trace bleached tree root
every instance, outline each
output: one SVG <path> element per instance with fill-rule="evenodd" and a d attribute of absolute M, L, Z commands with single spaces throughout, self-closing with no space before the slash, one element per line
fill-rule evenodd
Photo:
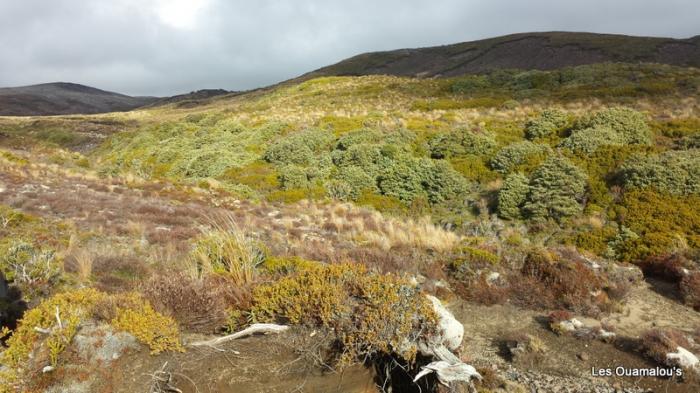
<path fill-rule="evenodd" d="M 189 346 L 204 346 L 215 347 L 226 342 L 238 339 L 257 334 L 281 333 L 289 329 L 289 326 L 273 324 L 269 324 L 257 323 L 258 324 L 253 324 L 247 328 L 235 333 L 209 340 L 190 343 Z"/>

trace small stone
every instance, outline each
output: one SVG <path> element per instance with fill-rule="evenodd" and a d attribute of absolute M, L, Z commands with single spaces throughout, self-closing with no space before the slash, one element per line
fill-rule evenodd
<path fill-rule="evenodd" d="M 586 353 L 580 353 L 577 356 L 580 360 L 584 361 L 588 361 L 590 358 L 588 354 Z"/>
<path fill-rule="evenodd" d="M 50 366 L 46 366 L 42 369 L 42 373 L 48 373 L 54 371 L 55 368 L 54 367 L 49 365 Z"/>

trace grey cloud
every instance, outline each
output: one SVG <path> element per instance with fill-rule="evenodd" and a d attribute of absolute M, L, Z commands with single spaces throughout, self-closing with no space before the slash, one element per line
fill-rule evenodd
<path fill-rule="evenodd" d="M 519 32 L 557 30 L 602 32 L 657 36 L 686 37 L 699 34 L 700 4 L 697 0 L 670 0 L 662 1 L 618 0 L 559 1 L 549 0 L 445 0 L 327 1 L 315 0 L 276 1 L 204 0 L 207 4 L 197 12 L 190 26 L 182 27 L 164 20 L 158 8 L 169 0 L 97 0 L 88 2 L 79 0 L 3 0 L 0 7 L 0 87 L 55 81 L 70 81 L 134 95 L 170 95 L 202 88 L 250 89 L 284 80 L 362 52 L 445 44 Z"/>

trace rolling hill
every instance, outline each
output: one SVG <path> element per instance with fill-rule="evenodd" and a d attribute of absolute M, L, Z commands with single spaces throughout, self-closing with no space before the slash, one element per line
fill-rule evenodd
<path fill-rule="evenodd" d="M 106 91 L 78 84 L 59 82 L 20 87 L 0 88 L 0 115 L 7 116 L 30 116 L 76 114 L 91 114 L 111 112 L 127 111 L 150 103 L 158 99 L 153 97 L 134 97 Z"/>
<path fill-rule="evenodd" d="M 612 62 L 637 63 L 643 62 L 696 67 L 700 67 L 700 35 L 687 39 L 680 39 L 587 33 L 561 32 L 515 34 L 476 41 L 441 46 L 367 53 L 358 55 L 304 75 L 303 79 L 321 76 L 351 76 L 381 74 L 400 76 L 435 77 L 450 77 L 501 69 L 550 70 L 579 65 Z"/>

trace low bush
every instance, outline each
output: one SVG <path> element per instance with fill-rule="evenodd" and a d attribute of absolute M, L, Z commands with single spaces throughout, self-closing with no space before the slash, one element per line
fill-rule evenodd
<path fill-rule="evenodd" d="M 381 275 L 369 272 L 363 266 L 354 264 L 326 265 L 319 264 L 303 268 L 273 283 L 261 285 L 254 290 L 251 314 L 256 321 L 286 323 L 328 328 L 334 331 L 342 353 L 338 359 L 340 367 L 386 354 L 396 354 L 408 361 L 415 359 L 416 349 L 405 344 L 417 341 L 419 335 L 434 329 L 436 318 L 429 300 L 405 279 L 390 275 Z"/>
<path fill-rule="evenodd" d="M 676 352 L 679 346 L 687 349 L 690 348 L 688 340 L 681 331 L 671 328 L 664 328 L 662 329 L 651 329 L 645 332 L 641 337 L 640 341 L 643 354 L 662 365 L 671 366 L 668 362 L 667 357 L 667 353 Z"/>
<path fill-rule="evenodd" d="M 685 304 L 693 308 L 697 311 L 700 311 L 700 272 L 696 271 L 692 271 L 685 275 L 681 280 L 679 284 L 680 293 Z"/>
<path fill-rule="evenodd" d="M 538 117 L 527 122 L 525 134 L 527 138 L 531 140 L 541 138 L 547 138 L 552 136 L 556 136 L 559 131 L 563 130 L 568 123 L 568 116 L 562 111 L 555 109 L 545 109 Z"/>
<path fill-rule="evenodd" d="M 192 278 L 191 276 L 183 273 L 171 273 L 171 274 L 155 276 L 145 283 L 140 290 L 156 311 L 174 318 L 183 329 L 194 332 L 209 334 L 219 331 L 226 325 L 228 316 L 227 305 L 219 287 L 214 280 Z"/>
<path fill-rule="evenodd" d="M 0 354 L 0 360 L 5 367 L 0 372 L 0 392 L 13 391 L 11 387 L 19 388 L 38 374 L 46 364 L 57 366 L 61 354 L 70 344 L 81 324 L 92 318 L 102 319 L 111 324 L 115 329 L 131 333 L 144 344 L 149 345 L 153 353 L 172 350 L 177 351 L 182 350 L 179 340 L 179 332 L 177 326 L 173 320 L 154 311 L 148 303 L 136 293 L 110 295 L 88 288 L 56 294 L 25 313 L 17 328 L 6 341 L 7 349 Z M 7 336 L 11 333 L 5 329 L 3 335 Z M 39 331 L 49 331 L 45 335 Z"/>
<path fill-rule="evenodd" d="M 637 189 L 652 188 L 659 191 L 676 195 L 700 194 L 700 150 L 693 149 L 681 151 L 669 151 L 653 156 L 637 156 L 629 159 L 621 168 L 618 176 L 626 188 Z"/>
<path fill-rule="evenodd" d="M 491 133 L 480 131 L 473 131 L 466 128 L 460 128 L 447 133 L 436 134 L 428 141 L 431 157 L 436 159 L 453 158 L 458 158 L 467 155 L 487 156 L 493 153 L 497 147 L 494 137 Z"/>
<path fill-rule="evenodd" d="M 621 146 L 625 145 L 625 141 L 622 136 L 611 128 L 602 126 L 587 128 L 575 131 L 567 138 L 563 140 L 559 146 L 564 147 L 574 152 L 586 154 L 587 155 L 593 153 L 600 148 L 604 146 Z"/>
<path fill-rule="evenodd" d="M 544 161 L 547 156 L 552 152 L 549 146 L 528 141 L 523 141 L 510 144 L 501 149 L 490 161 L 491 168 L 502 174 L 507 174 L 516 171 L 522 171 L 529 174 L 535 168 Z"/>
<path fill-rule="evenodd" d="M 635 236 L 626 236 L 621 239 L 616 256 L 621 260 L 628 261 L 639 261 L 649 256 L 655 256 L 664 255 L 679 249 L 688 248 L 700 248 L 700 236 L 696 228 L 700 228 L 700 215 L 697 210 L 696 206 L 700 206 L 700 195 L 679 196 L 662 194 L 651 190 L 636 190 L 626 192 L 616 212 L 620 224 L 628 228 Z"/>
<path fill-rule="evenodd" d="M 601 127 L 610 129 L 619 134 L 622 142 L 626 144 L 651 144 L 651 131 L 646 122 L 645 116 L 641 113 L 629 108 L 618 107 L 606 109 L 585 117 L 579 120 L 576 125 L 576 129 L 596 128 Z"/>
<path fill-rule="evenodd" d="M 335 139 L 334 135 L 328 131 L 311 129 L 291 134 L 272 143 L 263 154 L 263 158 L 269 162 L 278 165 L 286 165 L 293 164 L 305 166 L 314 164 L 316 157 L 320 152 L 329 152 Z"/>

